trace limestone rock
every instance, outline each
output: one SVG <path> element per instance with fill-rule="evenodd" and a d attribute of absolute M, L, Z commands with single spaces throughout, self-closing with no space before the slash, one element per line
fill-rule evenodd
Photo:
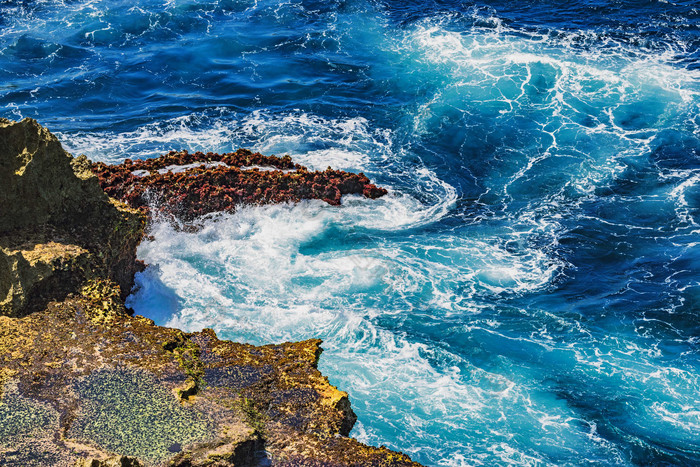
<path fill-rule="evenodd" d="M 365 465 L 414 466 L 407 456 L 382 448 L 371 448 L 345 436 L 355 421 L 346 393 L 334 388 L 317 369 L 321 341 L 313 340 L 260 347 L 220 340 L 211 329 L 189 334 L 156 325 L 143 317 L 132 317 L 116 309 L 109 320 L 94 319 L 103 315 L 104 305 L 97 296 L 115 297 L 104 283 L 83 288 L 84 294 L 48 306 L 46 310 L 20 318 L 0 317 L 0 367 L 4 369 L 4 393 L 0 401 L 0 465 L 34 466 L 32 459 L 56 459 L 56 465 L 90 465 L 117 455 L 136 459 L 143 465 L 199 466 L 254 465 L 266 460 L 270 465 Z M 188 380 L 196 381 L 196 391 L 183 401 L 176 391 Z M 30 433 L 35 442 L 16 448 L 18 441 L 9 435 L 18 431 Z"/>
<path fill-rule="evenodd" d="M 135 257 L 135 251 L 145 228 L 145 215 L 107 197 L 102 191 L 96 178 L 90 170 L 91 163 L 84 156 L 74 158 L 63 150 L 56 137 L 32 119 L 15 122 L 0 118 L 0 315 L 20 316 L 41 308 L 51 299 L 60 299 L 75 291 L 84 280 L 100 276 L 115 280 L 120 286 L 123 295 L 129 292 L 133 284 L 133 275 L 139 267 Z"/>
<path fill-rule="evenodd" d="M 76 177 L 71 164 L 71 155 L 64 151 L 56 137 L 32 119 L 27 118 L 18 123 L 5 119 L 0 119 L 0 233 L 49 223 L 72 227 L 85 225 L 109 203 L 107 197 L 101 190 L 96 178 L 88 176 Z"/>

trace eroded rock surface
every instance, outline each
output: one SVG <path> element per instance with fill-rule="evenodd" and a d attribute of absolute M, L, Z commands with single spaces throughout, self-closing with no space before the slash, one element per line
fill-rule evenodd
<path fill-rule="evenodd" d="M 293 163 L 289 156 L 282 157 L 266 156 L 240 148 L 237 152 L 227 154 L 174 152 L 153 159 L 132 161 L 128 159 L 120 165 L 93 164 L 93 169 L 106 193 L 137 208 L 158 203 L 161 209 L 185 219 L 191 219 L 211 212 L 232 211 L 240 204 L 257 204 L 300 201 L 304 199 L 320 199 L 334 205 L 339 205 L 344 194 L 357 194 L 374 199 L 386 194 L 387 190 L 372 184 L 364 174 L 356 174 L 329 168 L 324 171 L 310 171 L 298 164 Z"/>
<path fill-rule="evenodd" d="M 321 340 L 258 347 L 219 340 L 212 329 L 190 334 L 156 325 L 149 319 L 130 315 L 122 302 L 138 266 L 134 252 L 144 230 L 145 215 L 103 195 L 85 157 L 72 159 L 51 134 L 31 119 L 16 123 L 0 119 L 0 208 L 0 362 L 0 465 L 97 467 L 266 465 L 279 466 L 395 466 L 414 465 L 407 456 L 386 449 L 367 446 L 347 437 L 356 419 L 346 393 L 335 388 L 317 369 Z M 14 190 L 24 193 L 26 206 L 14 206 L 21 198 Z M 276 160 L 285 167 L 292 162 L 284 158 Z"/>
<path fill-rule="evenodd" d="M 65 152 L 56 138 L 47 130 L 31 119 L 15 122 L 0 118 L 0 315 L 20 316 L 41 308 L 50 300 L 59 299 L 74 291 L 85 280 L 96 277 L 109 277 L 119 284 L 123 293 L 127 294 L 133 284 L 133 277 L 139 266 L 135 259 L 135 252 L 145 227 L 145 214 L 106 196 L 99 186 L 98 179 L 90 170 L 90 163 L 85 157 L 75 158 Z"/>
<path fill-rule="evenodd" d="M 255 465 L 266 461 L 274 465 L 413 465 L 406 456 L 383 449 L 368 447 L 346 437 L 356 418 L 350 407 L 347 394 L 332 386 L 317 369 L 321 341 L 317 340 L 257 347 L 220 340 L 211 329 L 189 334 L 156 325 L 146 318 L 128 316 L 120 303 L 115 285 L 109 282 L 93 282 L 82 288 L 82 294 L 60 302 L 53 302 L 44 310 L 22 318 L 0 317 L 0 365 L 3 369 L 0 415 L 0 465 L 72 465 L 92 459 L 102 462 L 117 455 L 132 457 L 144 465 Z"/>
<path fill-rule="evenodd" d="M 75 172 L 71 164 L 73 157 L 64 151 L 58 139 L 34 120 L 26 119 L 16 122 L 0 118 L 0 233 L 11 232 L 21 228 L 33 227 L 44 224 L 51 224 L 76 229 L 103 213 L 109 203 L 107 198 L 89 172 L 79 168 Z"/>

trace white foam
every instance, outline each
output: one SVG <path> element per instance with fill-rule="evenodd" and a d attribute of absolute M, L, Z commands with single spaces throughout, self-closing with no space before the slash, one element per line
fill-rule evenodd
<path fill-rule="evenodd" d="M 244 147 L 269 155 L 276 154 L 290 154 L 298 162 L 314 170 L 325 170 L 329 165 L 335 169 L 356 171 L 371 170 L 370 160 L 375 164 L 392 157 L 390 146 L 391 131 L 382 129 L 372 130 L 367 120 L 361 117 L 342 119 L 328 119 L 300 112 L 274 115 L 257 111 L 241 116 L 223 109 L 216 109 L 207 112 L 195 113 L 157 123 L 148 124 L 134 130 L 121 133 L 57 133 L 67 151 L 77 154 L 84 153 L 93 160 L 114 163 L 127 158 L 135 159 L 152 157 L 173 150 L 227 152 Z"/>
<path fill-rule="evenodd" d="M 306 166 L 312 170 L 324 170 L 329 167 L 340 170 L 362 170 L 370 166 L 370 158 L 366 153 L 341 149 L 324 149 L 322 150 L 310 151 L 306 153 L 294 155 L 293 159 L 302 165 Z"/>
<path fill-rule="evenodd" d="M 174 150 L 226 152 L 232 150 L 231 139 L 231 122 L 227 122 L 225 118 L 227 114 L 224 110 L 211 113 L 197 113 L 174 118 L 166 121 L 148 124 L 134 130 L 120 133 L 110 132 L 98 132 L 56 133 L 66 150 L 75 154 L 85 154 L 93 160 L 108 163 L 121 163 L 125 158 L 138 159 L 153 157 Z M 212 119 L 213 114 L 221 116 L 222 120 Z"/>
<path fill-rule="evenodd" d="M 674 62 L 680 52 L 671 48 L 659 53 L 641 53 L 638 49 L 619 43 L 601 47 L 584 48 L 574 45 L 583 41 L 598 45 L 602 38 L 587 32 L 559 32 L 551 37 L 547 34 L 512 30 L 500 24 L 457 31 L 450 16 L 425 20 L 406 30 L 406 35 L 398 38 L 394 46 L 397 54 L 426 65 L 426 78 L 436 81 L 434 92 L 428 92 L 413 116 L 413 129 L 419 134 L 433 132 L 443 118 L 453 119 L 454 112 L 462 112 L 465 127 L 470 127 L 472 112 L 499 110 L 491 123 L 498 128 L 499 122 L 532 114 L 542 128 L 540 133 L 533 132 L 530 140 L 518 141 L 508 156 L 512 165 L 501 169 L 510 180 L 502 189 L 504 195 L 521 196 L 522 189 L 539 176 L 540 166 L 552 170 L 551 158 L 558 157 L 563 174 L 561 189 L 572 188 L 582 195 L 590 195 L 595 188 L 625 176 L 626 158 L 645 156 L 653 150 L 655 137 L 666 129 L 693 126 L 692 131 L 699 133 L 700 127 L 694 118 L 700 110 L 700 70 L 680 70 Z M 413 75 L 405 74 L 406 86 L 412 86 Z M 474 141 L 464 141 L 473 146 Z"/>
<path fill-rule="evenodd" d="M 245 171 L 251 170 L 266 171 L 281 171 L 284 173 L 289 173 L 294 172 L 297 170 L 295 169 L 280 169 L 276 167 L 270 166 L 263 166 L 255 165 L 253 166 L 242 166 L 241 165 L 240 170 Z"/>
<path fill-rule="evenodd" d="M 146 170 L 135 170 L 131 172 L 132 174 L 133 175 L 137 177 L 144 177 L 150 175 L 150 171 Z"/>
<path fill-rule="evenodd" d="M 686 197 L 687 191 L 696 188 L 700 183 L 700 173 L 697 171 L 685 171 L 667 174 L 665 178 L 673 178 L 680 181 L 669 193 L 669 198 L 675 201 L 676 205 L 675 209 L 677 217 L 682 221 L 693 225 L 697 225 L 697 221 L 692 214 L 695 207 L 690 205 Z"/>
<path fill-rule="evenodd" d="M 420 450 L 420 444 L 411 448 L 417 438 L 429 445 L 438 441 L 435 434 L 443 430 L 477 438 L 475 419 L 499 420 L 504 412 L 508 414 L 500 423 L 505 433 L 531 418 L 551 420 L 542 430 L 557 430 L 568 443 L 584 443 L 565 423 L 555 424 L 571 415 L 557 407 L 551 412 L 525 394 L 530 390 L 505 376 L 482 371 L 447 351 L 409 340 L 402 334 L 378 325 L 377 320 L 391 320 L 411 310 L 437 316 L 479 312 L 469 300 L 474 294 L 527 293 L 548 285 L 560 266 L 536 250 L 524 249 L 519 256 L 505 251 L 494 238 L 490 240 L 447 235 L 431 237 L 416 234 L 409 239 L 399 236 L 389 241 L 380 235 L 430 220 L 426 212 L 440 213 L 404 196 L 392 196 L 383 201 L 351 198 L 339 208 L 317 201 L 269 206 L 243 207 L 233 214 L 216 215 L 203 222 L 200 232 L 183 232 L 164 222 L 156 222 L 151 233 L 156 240 L 142 243 L 138 256 L 153 266 L 136 278 L 141 287 L 128 302 L 140 314 L 152 315 L 160 296 L 170 310 L 173 298 L 180 305 L 165 324 L 189 330 L 212 327 L 224 337 L 261 344 L 322 336 L 326 353 L 320 369 L 352 394 L 355 411 L 412 433 L 392 440 L 384 439 L 380 431 L 365 423 L 360 423 L 356 436 L 374 443 L 397 443 L 396 448 Z M 354 245 L 360 232 L 374 238 L 373 242 Z M 377 209 L 401 210 L 396 217 L 377 215 Z M 454 451 L 464 453 L 467 446 L 460 444 Z"/>
<path fill-rule="evenodd" d="M 182 165 L 170 165 L 158 170 L 158 174 L 164 174 L 169 172 L 176 173 L 183 173 L 190 169 L 197 168 L 203 166 L 206 168 L 213 168 L 221 166 L 228 166 L 224 163 L 219 161 L 215 161 L 213 162 L 208 162 L 204 163 L 198 162 Z"/>
<path fill-rule="evenodd" d="M 342 202 L 343 209 L 350 216 L 357 214 L 355 223 L 363 227 L 384 230 L 397 230 L 417 227 L 431 223 L 437 222 L 448 214 L 454 207 L 458 196 L 455 188 L 438 178 L 435 173 L 424 168 L 420 168 L 414 171 L 406 173 L 406 176 L 414 179 L 417 186 L 432 195 L 433 204 L 424 204 L 412 196 L 391 190 L 387 196 L 371 201 L 371 209 L 368 209 L 368 201 L 359 195 L 353 196 L 344 196 Z"/>

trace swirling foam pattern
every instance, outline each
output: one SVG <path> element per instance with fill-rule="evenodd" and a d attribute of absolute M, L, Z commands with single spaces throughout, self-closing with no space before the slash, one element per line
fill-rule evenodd
<path fill-rule="evenodd" d="M 138 254 L 149 264 L 128 304 L 158 322 L 193 330 L 211 326 L 224 337 L 258 344 L 322 336 L 325 342 L 321 370 L 349 393 L 359 420 L 352 434 L 362 441 L 403 450 L 426 465 L 690 465 L 700 463 L 700 240 L 700 10 L 693 1 L 457 1 L 147 0 L 137 5 L 116 0 L 0 1 L 0 110 L 6 118 L 35 117 L 58 133 L 69 150 L 108 162 L 150 157 L 171 149 L 226 151 L 241 147 L 290 156 L 309 167 L 362 171 L 391 191 L 379 201 L 348 197 L 339 209 L 318 202 L 242 208 L 236 214 L 205 217 L 196 233 L 158 221 Z"/>

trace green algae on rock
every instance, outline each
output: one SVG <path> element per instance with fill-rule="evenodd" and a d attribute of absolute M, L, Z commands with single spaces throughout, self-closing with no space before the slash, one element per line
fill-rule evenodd
<path fill-rule="evenodd" d="M 0 445 L 5 446 L 18 444 L 25 439 L 31 437 L 37 438 L 54 426 L 58 427 L 58 413 L 49 405 L 30 400 L 18 395 L 16 390 L 9 390 L 3 397 L 0 403 L 0 420 L 4 420 L 0 427 Z"/>
<path fill-rule="evenodd" d="M 178 402 L 166 388 L 147 372 L 128 369 L 97 370 L 76 382 L 74 387 L 81 401 L 81 410 L 65 435 L 70 438 L 91 441 L 105 450 L 135 457 L 147 462 L 157 462 L 173 456 L 172 447 L 176 445 L 188 445 L 196 441 L 206 440 L 214 428 L 201 413 Z"/>

